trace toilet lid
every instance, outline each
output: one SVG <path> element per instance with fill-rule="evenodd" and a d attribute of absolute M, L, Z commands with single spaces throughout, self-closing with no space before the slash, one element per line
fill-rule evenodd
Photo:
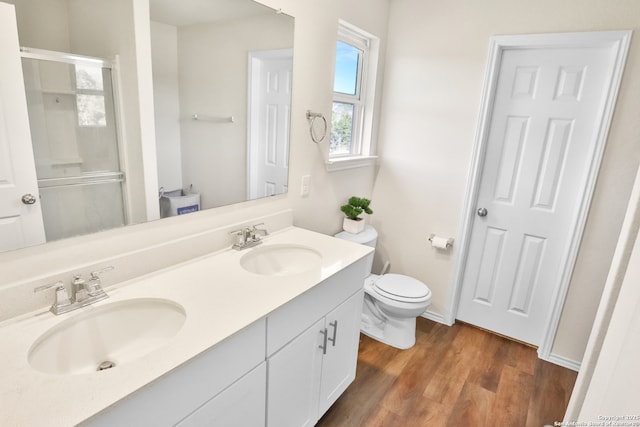
<path fill-rule="evenodd" d="M 403 300 L 423 300 L 429 297 L 431 293 L 430 289 L 425 284 L 418 280 L 408 276 L 397 274 L 385 274 L 378 279 L 373 285 L 377 292 L 392 299 L 396 299 L 400 298 Z"/>

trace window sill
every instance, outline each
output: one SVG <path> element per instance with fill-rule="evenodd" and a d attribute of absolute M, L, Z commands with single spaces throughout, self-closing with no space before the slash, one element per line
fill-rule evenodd
<path fill-rule="evenodd" d="M 351 157 L 337 158 L 330 159 L 325 162 L 327 171 L 331 172 L 334 171 L 349 169 L 372 166 L 376 163 L 378 156 L 359 156 L 355 157 Z"/>

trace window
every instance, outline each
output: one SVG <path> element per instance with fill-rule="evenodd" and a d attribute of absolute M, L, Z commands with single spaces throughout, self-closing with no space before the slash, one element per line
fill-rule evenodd
<path fill-rule="evenodd" d="M 336 160 L 370 155 L 370 136 L 371 120 L 367 110 L 371 110 L 373 105 L 368 83 L 370 78 L 375 75 L 375 63 L 370 70 L 371 48 L 375 38 L 345 23 L 340 22 L 336 46 L 336 60 L 334 78 L 332 115 L 331 124 L 331 137 L 329 149 L 330 160 Z"/>
<path fill-rule="evenodd" d="M 76 86 L 77 90 L 76 98 L 78 114 L 78 124 L 82 127 L 104 127 L 107 125 L 106 120 L 106 112 L 104 94 L 102 68 L 98 66 L 84 65 L 76 64 L 75 68 Z"/>

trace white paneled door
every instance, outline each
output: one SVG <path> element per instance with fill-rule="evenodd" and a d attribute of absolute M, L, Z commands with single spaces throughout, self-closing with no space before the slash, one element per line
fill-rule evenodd
<path fill-rule="evenodd" d="M 14 6 L 0 2 L 0 157 L 0 251 L 9 250 L 46 242 L 38 190 L 35 166 L 31 141 L 25 92 L 22 71 Z"/>
<path fill-rule="evenodd" d="M 249 128 L 249 161 L 248 178 L 249 186 L 248 190 L 250 199 L 276 195 L 287 192 L 288 178 L 288 163 L 292 72 L 292 51 L 288 49 L 252 53 L 250 61 L 250 98 L 249 115 L 250 119 Z"/>
<path fill-rule="evenodd" d="M 484 160 L 477 195 L 457 315 L 459 319 L 533 345 L 539 345 L 556 299 L 558 286 L 566 264 L 572 261 L 568 255 L 576 227 L 597 150 L 596 146 L 611 85 L 614 56 L 610 47 L 594 45 L 589 47 L 545 47 L 504 49 L 497 70 L 492 109 L 488 116 Z"/>

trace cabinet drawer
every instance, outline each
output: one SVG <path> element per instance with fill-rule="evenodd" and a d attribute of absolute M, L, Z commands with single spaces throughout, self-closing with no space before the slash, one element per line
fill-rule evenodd
<path fill-rule="evenodd" d="M 367 258 L 374 255 L 370 254 L 333 275 L 280 308 L 269 314 L 267 322 L 267 356 L 270 356 L 312 325 L 339 304 L 347 299 L 356 292 L 363 288 L 365 279 L 370 272 L 367 269 Z"/>
<path fill-rule="evenodd" d="M 91 418 L 81 424 L 89 426 L 142 425 L 157 426 L 174 425 L 265 360 L 265 320 L 261 319 L 190 360 Z"/>

